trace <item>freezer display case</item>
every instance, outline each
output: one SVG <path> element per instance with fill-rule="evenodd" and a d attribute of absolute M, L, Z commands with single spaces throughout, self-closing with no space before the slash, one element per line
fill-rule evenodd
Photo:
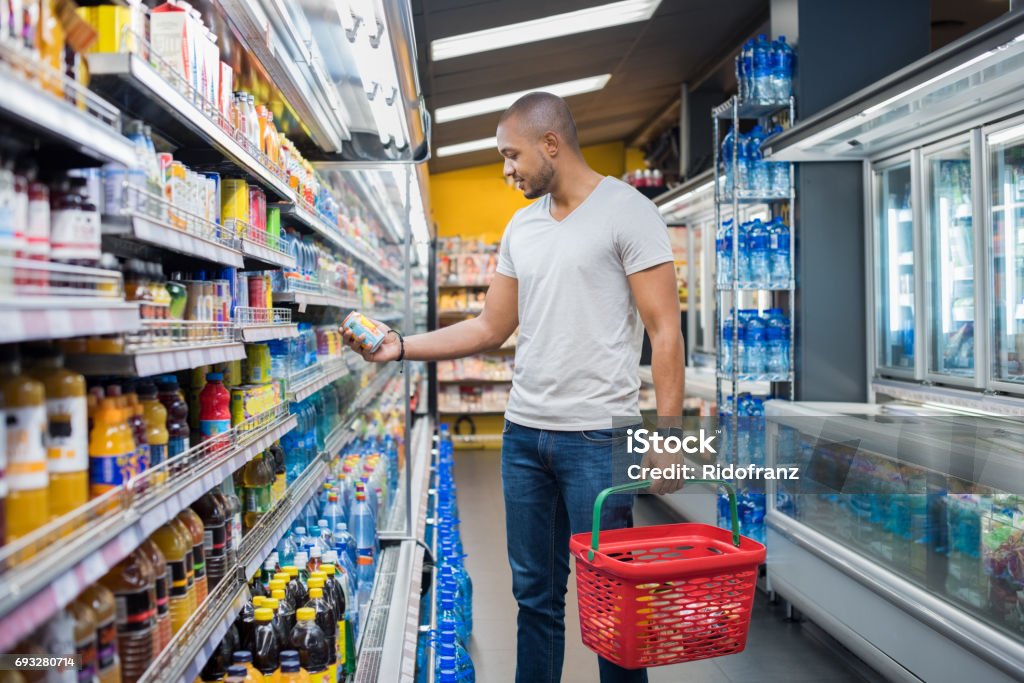
<path fill-rule="evenodd" d="M 992 311 L 993 377 L 1000 381 L 1024 384 L 1024 129 L 1016 127 L 1007 131 L 994 133 L 988 137 L 988 169 L 990 181 L 993 287 Z"/>
<path fill-rule="evenodd" d="M 972 379 L 975 375 L 975 228 L 973 219 L 971 150 L 968 140 L 923 154 L 923 165 L 928 204 L 927 215 L 930 290 L 928 303 L 930 344 L 929 373 L 951 377 Z"/>
<path fill-rule="evenodd" d="M 876 306 L 876 333 L 877 365 L 891 374 L 913 374 L 915 367 L 915 317 L 917 310 L 915 295 L 915 234 L 913 217 L 912 180 L 910 159 L 901 159 L 893 165 L 877 168 L 874 173 L 876 263 L 880 266 L 875 270 Z"/>
<path fill-rule="evenodd" d="M 979 681 L 1020 680 L 1024 674 L 1024 425 L 1018 420 L 969 416 L 904 404 L 853 404 L 772 402 L 766 405 L 768 467 L 798 467 L 801 477 L 796 481 L 779 481 L 769 490 L 768 535 L 770 586 L 806 612 L 855 631 L 854 645 L 876 652 L 857 652 L 871 664 L 883 655 L 922 680 L 950 680 L 949 671 L 961 671 Z M 891 637 L 895 624 L 903 624 L 899 640 Z M 841 641 L 845 629 L 836 627 Z"/>

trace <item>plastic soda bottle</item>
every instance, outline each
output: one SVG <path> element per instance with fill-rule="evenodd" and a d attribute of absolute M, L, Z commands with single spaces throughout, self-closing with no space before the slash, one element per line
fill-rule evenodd
<path fill-rule="evenodd" d="M 114 569 L 101 579 L 101 583 L 114 593 L 116 605 L 116 622 L 122 681 L 133 683 L 143 675 L 153 660 L 153 643 L 156 614 L 154 574 L 149 562 L 141 552 L 135 551 L 120 562 Z"/>
<path fill-rule="evenodd" d="M 305 607 L 297 610 L 297 622 L 291 634 L 291 646 L 298 651 L 301 667 L 309 674 L 311 683 L 336 683 L 328 679 L 329 651 L 329 646 L 326 636 L 315 621 L 316 613 L 314 609 Z"/>
<path fill-rule="evenodd" d="M 246 650 L 233 652 L 233 665 L 244 667 L 250 680 L 261 683 L 264 678 L 262 673 L 256 669 L 253 663 L 253 656 L 251 652 Z"/>
<path fill-rule="evenodd" d="M 174 634 L 179 632 L 196 608 L 194 585 L 191 594 L 189 590 L 186 560 L 192 549 L 192 540 L 190 535 L 184 535 L 179 527 L 168 523 L 157 529 L 152 535 L 153 541 L 160 547 L 165 557 L 170 576 L 169 607 L 171 628 Z"/>
<path fill-rule="evenodd" d="M 49 499 L 49 481 L 44 437 L 46 428 L 45 391 L 42 383 L 20 372 L 19 360 L 13 352 L 5 352 L 6 357 L 0 363 L 0 405 L 6 418 L 6 444 L 7 466 L 6 477 L 9 489 L 6 505 L 6 541 L 26 535 L 48 521 L 50 512 Z"/>
<path fill-rule="evenodd" d="M 166 427 L 168 433 L 167 452 L 167 459 L 172 458 L 188 450 L 190 446 L 190 431 L 188 421 L 188 406 L 179 388 L 177 378 L 173 375 L 162 376 L 158 386 L 158 398 L 167 410 Z"/>
<path fill-rule="evenodd" d="M 133 437 L 115 397 L 108 397 L 101 400 L 94 416 L 94 423 L 89 442 L 90 472 L 90 493 L 93 498 L 126 483 L 136 472 L 134 457 L 135 446 Z"/>
<path fill-rule="evenodd" d="M 199 605 L 205 601 L 208 591 L 205 556 L 205 533 L 202 519 L 190 508 L 185 508 L 176 518 L 191 538 L 192 546 L 191 558 L 187 560 L 186 569 L 187 574 L 191 568 L 193 580 L 195 601 Z"/>
<path fill-rule="evenodd" d="M 167 461 L 168 455 L 169 433 L 167 429 L 167 409 L 158 399 L 155 385 L 147 382 L 140 385 L 137 389 L 142 411 L 142 417 L 145 428 L 145 435 L 149 448 L 151 466 L 156 467 Z M 166 479 L 166 471 L 162 470 L 157 478 L 160 482 Z"/>
<path fill-rule="evenodd" d="M 272 623 L 274 613 L 266 607 L 255 610 L 254 616 L 256 624 L 255 635 L 255 651 L 253 655 L 253 662 L 256 669 L 266 677 L 275 675 L 277 669 L 281 645 L 278 641 L 277 634 Z"/>
<path fill-rule="evenodd" d="M 230 401 L 230 394 L 223 383 L 223 373 L 212 372 L 206 374 L 206 384 L 199 396 L 200 411 L 199 416 L 199 423 L 202 441 L 212 439 L 228 431 L 231 426 Z M 226 441 L 221 445 L 226 446 Z"/>
<path fill-rule="evenodd" d="M 156 628 L 154 642 L 154 659 L 168 645 L 172 637 L 172 626 L 169 611 L 169 600 L 170 574 L 167 560 L 163 552 L 150 537 L 144 541 L 139 547 L 149 561 L 154 571 L 154 581 L 156 600 Z"/>

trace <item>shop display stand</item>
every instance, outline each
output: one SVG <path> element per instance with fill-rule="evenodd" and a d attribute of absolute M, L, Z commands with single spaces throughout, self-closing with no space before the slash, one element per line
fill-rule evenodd
<path fill-rule="evenodd" d="M 714 162 L 714 168 L 719 169 L 720 129 L 722 120 L 730 122 L 733 129 L 731 169 L 733 181 L 732 191 L 727 193 L 719 173 L 714 173 L 715 232 L 720 229 L 723 221 L 723 210 L 729 210 L 733 221 L 731 257 L 732 270 L 728 285 L 716 284 L 715 329 L 716 347 L 719 351 L 715 396 L 721 414 L 725 408 L 729 411 L 731 434 L 738 434 L 739 422 L 737 399 L 741 383 L 770 382 L 772 397 L 794 399 L 795 394 L 794 371 L 795 325 L 792 317 L 795 310 L 795 228 L 792 208 L 795 200 L 794 169 L 789 167 L 789 194 L 761 194 L 739 187 L 739 165 L 740 121 L 755 120 L 762 123 L 783 112 L 788 113 L 788 126 L 795 121 L 795 98 L 773 105 L 748 102 L 734 96 L 712 110 Z M 739 282 L 739 268 L 740 204 L 767 203 L 776 211 L 787 205 L 790 218 L 790 281 L 786 287 L 761 287 Z M 785 301 L 787 314 L 790 318 L 789 333 L 789 372 L 784 374 L 750 374 L 739 371 L 743 360 L 738 352 L 740 292 L 766 293 L 778 303 Z M 731 370 L 727 372 L 721 368 L 722 331 L 723 313 L 726 302 L 730 303 L 732 326 Z M 723 402 L 723 384 L 729 384 L 732 404 Z M 737 461 L 739 440 L 732 438 L 732 460 Z"/>

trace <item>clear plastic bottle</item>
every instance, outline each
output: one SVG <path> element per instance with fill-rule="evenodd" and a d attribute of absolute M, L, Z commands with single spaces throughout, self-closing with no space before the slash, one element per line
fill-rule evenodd
<path fill-rule="evenodd" d="M 765 351 L 765 325 L 763 320 L 754 312 L 746 322 L 744 335 L 743 370 L 745 374 L 759 375 L 764 373 L 766 364 Z"/>
<path fill-rule="evenodd" d="M 790 257 L 790 231 L 788 226 L 783 223 L 781 216 L 776 216 L 769 226 L 770 256 L 770 280 L 773 287 L 783 288 L 788 286 L 791 278 Z"/>
<path fill-rule="evenodd" d="M 253 653 L 253 662 L 257 670 L 266 677 L 276 675 L 282 645 L 278 641 L 277 633 L 272 623 L 274 615 L 270 609 L 260 607 L 254 614 L 256 624 L 255 635 L 255 649 Z"/>
<path fill-rule="evenodd" d="M 308 608 L 302 608 L 297 611 L 297 622 L 291 634 L 291 647 L 299 653 L 301 667 L 309 674 L 312 681 L 321 681 L 327 683 L 326 675 L 328 670 L 330 654 L 330 647 L 325 635 L 316 622 L 316 613 L 314 609 Z"/>
<path fill-rule="evenodd" d="M 160 652 L 168 645 L 172 637 L 172 628 L 169 599 L 170 591 L 170 578 L 169 562 L 160 548 L 151 538 L 146 540 L 140 545 L 140 549 L 145 554 L 153 569 L 157 612 L 156 617 L 156 626 L 154 642 L 154 658 L 158 657 Z"/>
<path fill-rule="evenodd" d="M 264 679 L 263 675 L 254 665 L 252 652 L 247 650 L 240 650 L 233 653 L 233 665 L 237 666 L 241 666 L 245 668 L 247 672 L 247 679 L 257 683 L 261 683 Z"/>
<path fill-rule="evenodd" d="M 116 617 L 118 644 L 121 668 L 121 680 L 126 683 L 135 683 L 145 672 L 153 660 L 156 612 L 154 574 L 149 562 L 141 552 L 135 551 L 123 560 L 109 573 L 100 582 L 114 594 L 117 607 Z"/>
<path fill-rule="evenodd" d="M 771 45 L 764 34 L 759 34 L 753 46 L 753 99 L 760 103 L 773 102 Z"/>
<path fill-rule="evenodd" d="M 197 605 L 193 586 L 190 592 L 187 571 L 187 559 L 192 550 L 192 540 L 190 535 L 183 534 L 180 527 L 168 523 L 157 529 L 152 535 L 152 539 L 164 554 L 168 573 L 170 577 L 169 599 L 170 627 L 173 633 L 177 634 L 195 611 Z"/>
<path fill-rule="evenodd" d="M 101 683 L 121 683 L 121 669 L 118 649 L 117 626 L 116 622 L 117 606 L 114 594 L 101 584 L 93 584 L 84 590 L 78 599 L 92 609 L 96 619 L 97 668 L 97 680 Z"/>
<path fill-rule="evenodd" d="M 75 621 L 74 637 L 75 641 L 75 653 L 80 659 L 81 665 L 76 680 L 90 683 L 98 678 L 98 657 L 97 634 L 98 620 L 95 610 L 89 605 L 87 600 L 80 596 L 67 607 L 69 613 Z"/>
<path fill-rule="evenodd" d="M 338 661 L 337 620 L 333 604 L 325 599 L 324 592 L 325 581 L 321 578 L 310 578 L 310 599 L 305 608 L 313 609 L 315 613 L 315 621 L 327 640 L 328 652 L 328 659 L 327 668 L 329 681 L 337 681 Z"/>
<path fill-rule="evenodd" d="M 173 375 L 164 375 L 160 380 L 158 387 L 158 398 L 167 411 L 168 450 L 167 457 L 172 458 L 186 451 L 190 446 L 190 438 L 188 420 L 188 406 L 179 388 L 177 378 Z"/>
<path fill-rule="evenodd" d="M 780 35 L 777 40 L 773 42 L 771 50 L 771 75 L 773 99 L 777 102 L 783 102 L 788 100 L 792 94 L 793 50 L 787 43 L 784 35 Z"/>
<path fill-rule="evenodd" d="M 228 568 L 227 553 L 227 535 L 228 513 L 211 491 L 197 500 L 191 507 L 202 520 L 204 527 L 204 542 L 205 566 L 208 588 L 212 592 L 224 577 Z"/>
<path fill-rule="evenodd" d="M 194 599 L 197 605 L 204 602 L 208 593 L 208 584 L 206 574 L 205 545 L 205 535 L 203 521 L 191 508 L 185 508 L 177 517 L 175 521 L 181 525 L 179 528 L 184 530 L 192 543 L 191 557 L 186 560 L 186 572 L 191 574 L 192 584 L 194 588 Z"/>
<path fill-rule="evenodd" d="M 770 238 L 767 228 L 759 218 L 755 218 L 751 225 L 748 240 L 749 265 L 750 273 L 750 284 L 758 287 L 765 288 L 769 286 L 770 260 Z"/>
<path fill-rule="evenodd" d="M 274 481 L 274 475 L 273 470 L 268 470 L 265 461 L 265 453 L 260 453 L 247 463 L 242 472 L 242 493 L 244 500 L 244 511 L 242 521 L 242 527 L 245 532 L 251 530 L 270 509 L 272 504 L 272 489 Z"/>

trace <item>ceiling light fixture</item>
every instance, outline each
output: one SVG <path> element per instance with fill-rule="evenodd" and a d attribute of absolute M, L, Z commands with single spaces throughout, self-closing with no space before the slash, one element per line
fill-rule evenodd
<path fill-rule="evenodd" d="M 443 123 L 471 117 L 483 114 L 501 111 L 505 110 L 521 97 L 531 92 L 544 91 L 563 97 L 567 97 L 601 90 L 607 83 L 612 74 L 603 74 L 534 88 L 463 103 L 436 108 L 434 115 L 435 123 Z"/>
<path fill-rule="evenodd" d="M 435 151 L 438 157 L 452 156 L 477 151 L 485 150 L 489 148 L 497 151 L 497 141 L 495 136 L 488 138 L 464 142 L 440 147 Z"/>
<path fill-rule="evenodd" d="M 649 20 L 662 0 L 622 0 L 590 8 L 458 35 L 431 41 L 431 59 L 436 62 L 442 60 L 570 35 Z"/>

